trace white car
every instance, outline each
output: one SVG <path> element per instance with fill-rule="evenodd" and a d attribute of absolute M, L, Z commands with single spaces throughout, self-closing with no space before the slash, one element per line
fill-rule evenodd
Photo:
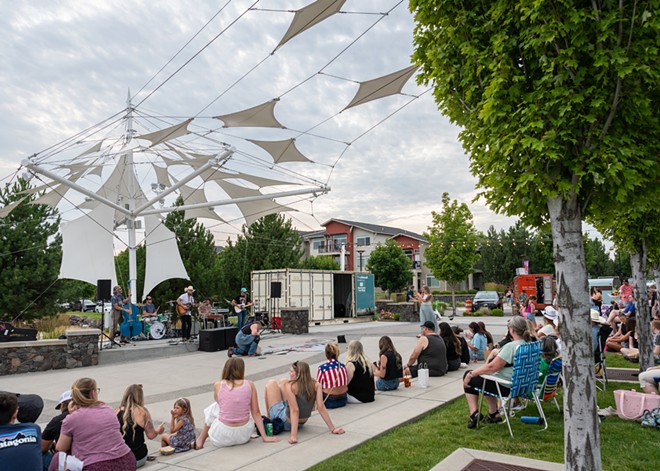
<path fill-rule="evenodd" d="M 112 310 L 112 304 L 108 302 L 107 302 L 103 304 L 97 304 L 95 308 L 95 313 L 100 313 L 104 312 L 105 314 L 109 314 Z"/>

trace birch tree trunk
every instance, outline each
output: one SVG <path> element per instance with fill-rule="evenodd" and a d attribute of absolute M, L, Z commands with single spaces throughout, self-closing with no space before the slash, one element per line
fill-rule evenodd
<path fill-rule="evenodd" d="M 548 199 L 548 206 L 552 229 L 554 262 L 557 274 L 558 294 L 558 303 L 560 314 L 560 333 L 563 345 L 562 349 L 564 385 L 564 450 L 565 470 L 602 471 L 599 426 L 597 415 L 596 390 L 590 316 L 590 303 L 581 226 L 581 213 L 577 198 L 574 196 L 570 199 L 558 197 Z"/>
<path fill-rule="evenodd" d="M 639 367 L 641 372 L 654 365 L 652 339 L 652 335 L 650 325 L 650 310 L 647 296 L 646 277 L 646 248 L 643 240 L 636 252 L 632 254 L 630 259 L 633 281 L 633 293 L 637 314 L 636 333 L 637 333 L 639 352 Z"/>

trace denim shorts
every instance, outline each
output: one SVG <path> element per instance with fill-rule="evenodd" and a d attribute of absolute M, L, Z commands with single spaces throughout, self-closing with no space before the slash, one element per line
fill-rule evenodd
<path fill-rule="evenodd" d="M 284 431 L 291 431 L 291 424 L 286 414 L 287 409 L 288 405 L 286 401 L 282 401 L 275 404 L 269 409 L 269 418 L 272 420 L 276 418 L 280 419 L 284 424 Z M 300 428 L 304 425 L 299 423 L 298 428 Z"/>
<path fill-rule="evenodd" d="M 376 385 L 376 389 L 380 391 L 389 391 L 398 389 L 399 385 L 399 379 L 397 378 L 389 380 L 385 380 L 381 378 L 377 378 Z"/>

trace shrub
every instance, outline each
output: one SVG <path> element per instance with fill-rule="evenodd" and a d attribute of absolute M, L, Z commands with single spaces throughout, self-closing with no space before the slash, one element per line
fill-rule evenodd
<path fill-rule="evenodd" d="M 394 319 L 395 321 L 399 321 L 400 319 L 400 313 L 395 313 L 394 315 Z"/>
<path fill-rule="evenodd" d="M 479 316 L 487 316 L 491 315 L 491 311 L 488 307 L 484 306 L 477 311 L 477 312 Z"/>
<path fill-rule="evenodd" d="M 463 316 L 472 316 L 474 317 L 482 315 L 480 312 L 480 311 L 475 312 L 467 311 L 468 310 L 464 311 Z"/>
<path fill-rule="evenodd" d="M 492 310 L 491 309 L 490 316 L 497 317 L 503 317 L 504 315 L 504 311 L 501 309 L 497 308 Z"/>

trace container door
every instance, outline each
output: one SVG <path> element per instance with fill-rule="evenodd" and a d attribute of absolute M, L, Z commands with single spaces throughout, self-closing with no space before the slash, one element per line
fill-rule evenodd
<path fill-rule="evenodd" d="M 330 272 L 310 272 L 311 286 L 311 299 L 310 320 L 313 321 L 333 320 L 333 274 Z"/>
<path fill-rule="evenodd" d="M 543 279 L 543 284 L 544 304 L 551 305 L 554 298 L 553 287 L 553 276 L 544 276 Z"/>
<path fill-rule="evenodd" d="M 365 274 L 361 273 L 355 275 L 355 281 L 356 315 L 372 315 L 375 310 L 375 297 L 374 274 Z"/>

